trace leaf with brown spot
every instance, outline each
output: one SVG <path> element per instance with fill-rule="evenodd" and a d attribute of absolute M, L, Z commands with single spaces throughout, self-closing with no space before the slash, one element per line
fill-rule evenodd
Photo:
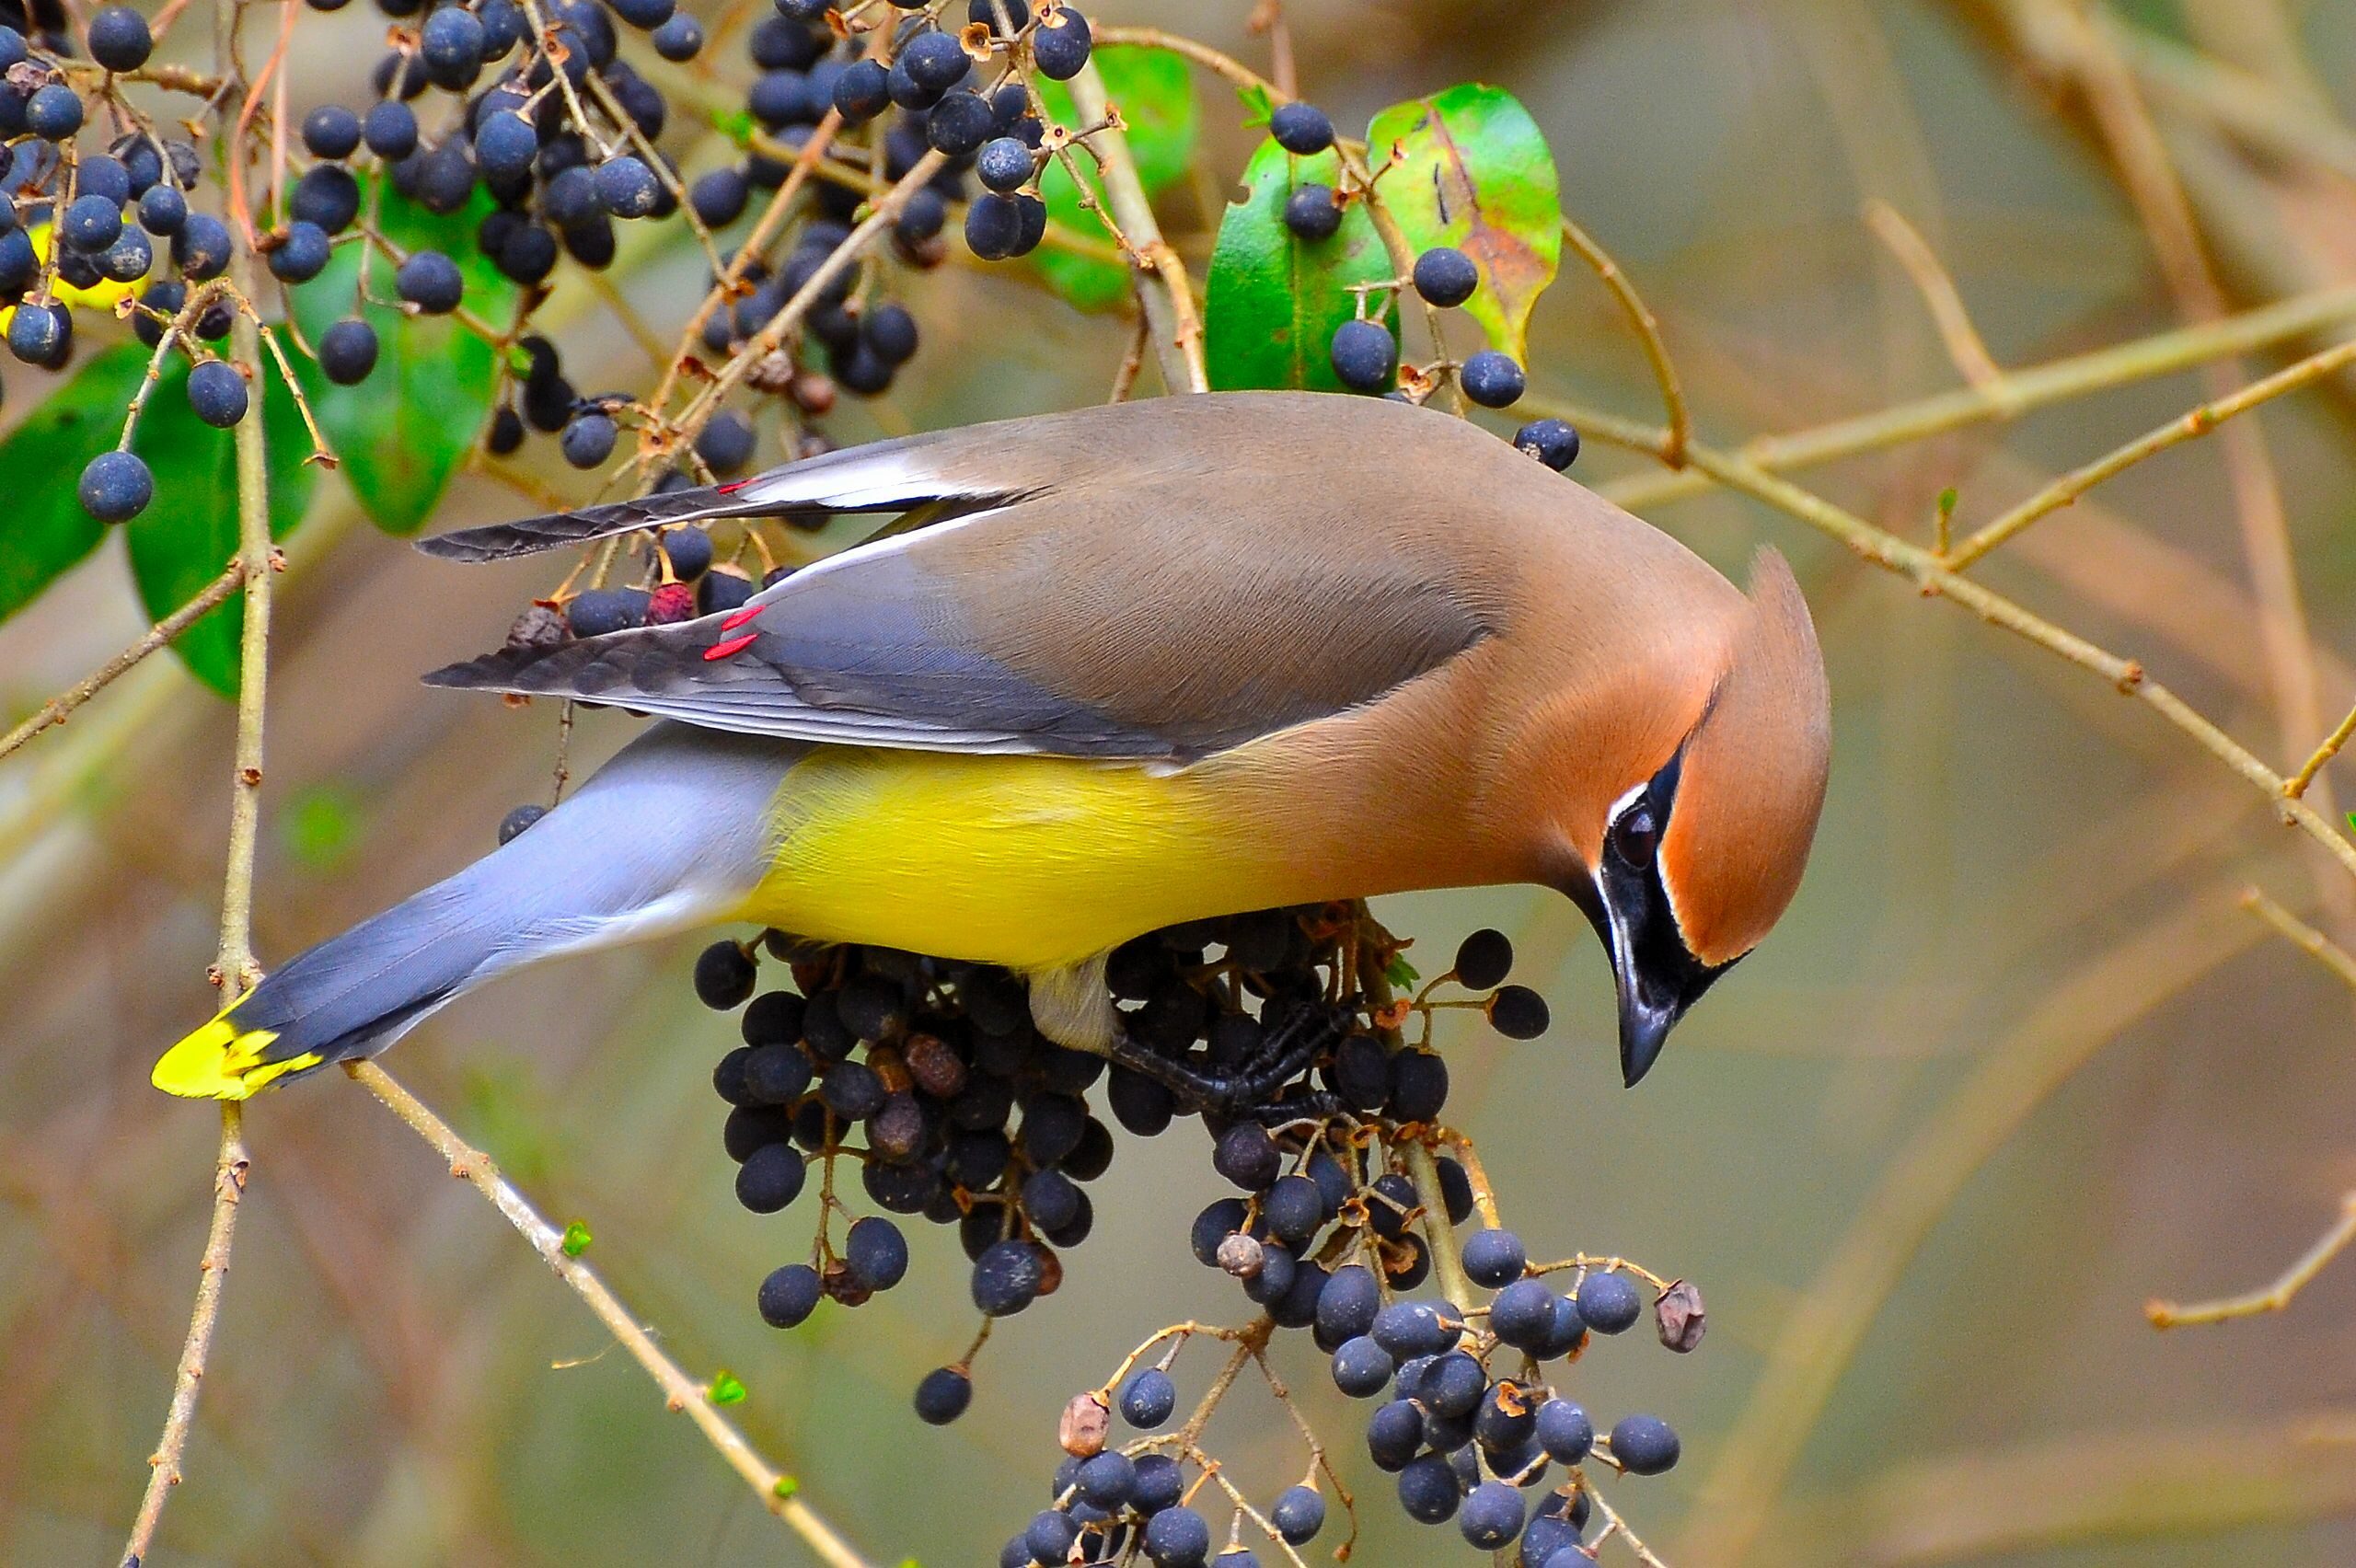
<path fill-rule="evenodd" d="M 1380 169 L 1378 190 L 1415 251 L 1452 245 L 1472 259 L 1481 274 L 1481 285 L 1461 308 L 1480 324 L 1492 345 L 1525 361 L 1527 324 L 1537 297 L 1556 275 L 1562 241 L 1557 174 L 1545 140 L 1529 113 L 1509 92 L 1480 84 L 1461 84 L 1427 98 L 1410 100 L 1380 112 L 1369 127 L 1369 157 Z"/>

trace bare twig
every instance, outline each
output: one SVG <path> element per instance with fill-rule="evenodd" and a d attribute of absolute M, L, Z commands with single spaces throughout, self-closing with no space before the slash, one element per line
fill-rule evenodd
<path fill-rule="evenodd" d="M 231 814 L 218 948 L 214 967 L 214 981 L 234 997 L 260 978 L 251 946 L 252 892 L 261 779 L 271 570 L 265 423 L 258 412 L 238 422 L 234 438 L 239 530 L 238 572 L 245 598 Z M 149 1550 L 169 1493 L 182 1479 L 181 1463 L 209 1356 L 250 1160 L 244 1142 L 241 1106 L 230 1101 L 223 1104 L 211 1223 L 173 1394 L 122 1561 L 135 1565 Z M 232 349 L 246 370 L 260 373 L 258 328 L 251 314 L 241 310 L 233 321 Z M 234 0 L 220 0 L 215 15 L 216 60 L 225 75 L 233 69 L 237 9 Z M 251 289 L 252 254 L 249 243 L 232 244 L 231 282 L 242 296 Z M 242 155 L 232 148 L 233 169 Z"/>
<path fill-rule="evenodd" d="M 2342 1197 L 2339 1216 L 2332 1227 L 2268 1287 L 2241 1295 L 2186 1306 L 2156 1298 L 2146 1304 L 2145 1314 L 2154 1328 L 2161 1330 L 2221 1322 L 2282 1310 L 2297 1294 L 2356 1239 L 2356 1192 Z"/>
<path fill-rule="evenodd" d="M 1973 581 L 1947 570 L 1934 555 L 1748 461 L 1698 444 L 1690 452 L 1692 464 L 1725 487 L 1750 496 L 1841 541 L 1862 558 L 1911 581 L 1927 594 L 1947 598 L 1981 617 L 2100 676 L 2120 692 L 2148 704 L 2205 751 L 2278 801 L 2278 813 L 2326 848 L 2350 874 L 2356 874 L 2356 845 L 2318 810 L 2285 794 L 2287 779 L 2168 688 L 2151 678 L 2140 662 L 2108 651 Z M 1631 449 L 1656 454 L 1663 436 L 1658 431 L 1603 413 L 1533 397 L 1523 400 L 1534 412 L 1558 411 L 1600 439 Z"/>
<path fill-rule="evenodd" d="M 121 1561 L 125 1568 L 136 1568 L 149 1550 L 166 1502 L 181 1479 L 180 1461 L 193 1422 L 201 1382 L 204 1377 L 249 1163 L 242 1132 L 241 1107 L 232 1101 L 222 1106 L 222 1134 L 214 1174 L 214 1197 L 211 1222 L 200 1263 L 200 1280 L 161 1436 L 149 1462 L 152 1470 Z"/>
<path fill-rule="evenodd" d="M 1895 207 L 1877 198 L 1865 203 L 1864 217 L 1867 226 L 1887 248 L 1922 295 L 1951 360 L 1968 386 L 2002 399 L 2006 380 L 1972 321 L 1953 281 L 1924 237 Z"/>
<path fill-rule="evenodd" d="M 193 622 L 237 593 L 244 582 L 243 564 L 235 559 L 218 578 L 87 677 L 52 699 L 0 738 L 0 757 L 4 757 L 46 729 L 64 722 L 71 713 L 149 655 L 170 643 Z"/>
<path fill-rule="evenodd" d="M 1665 439 L 1657 455 L 1671 468 L 1683 467 L 1685 450 L 1691 437 L 1691 416 L 1679 376 L 1660 333 L 1657 320 L 1616 260 L 1576 223 L 1565 215 L 1561 225 L 1564 239 L 1590 268 L 1621 306 L 1637 337 L 1658 386 L 1664 406 Z"/>
<path fill-rule="evenodd" d="M 662 1389 L 668 1409 L 686 1413 L 712 1446 L 751 1488 L 766 1508 L 793 1529 L 828 1568 L 866 1568 L 866 1562 L 832 1526 L 798 1496 L 798 1482 L 762 1457 L 711 1401 L 708 1392 L 671 1359 L 589 1264 L 565 1251 L 563 1231 L 544 1217 L 484 1153 L 469 1145 L 433 1111 L 372 1061 L 347 1063 L 346 1071 L 445 1158 L 452 1173 L 476 1188 L 584 1303 Z"/>
<path fill-rule="evenodd" d="M 1099 159 L 1107 201 L 1122 235 L 1135 252 L 1138 287 L 1142 307 L 1153 329 L 1156 351 L 1167 386 L 1172 392 L 1208 391 L 1200 322 L 1184 263 L 1163 238 L 1125 136 L 1117 127 L 1107 127 L 1090 137 L 1091 149 Z M 1092 57 L 1068 83 L 1077 116 L 1086 124 L 1107 121 L 1112 108 L 1099 70 Z"/>
<path fill-rule="evenodd" d="M 2069 506 L 2092 488 L 2141 462 L 2177 445 L 2206 435 L 2235 417 L 2332 374 L 2356 360 L 2356 339 L 2312 355 L 2217 400 L 2207 402 L 2058 478 L 2033 496 L 1976 531 L 1947 555 L 1946 564 L 1957 571 L 1966 568 L 2018 533 L 2054 512 Z"/>
<path fill-rule="evenodd" d="M 2181 372 L 2217 360 L 2267 348 L 2356 319 L 2356 285 L 2302 295 L 2212 323 L 2183 327 L 2008 374 L 2008 399 L 1969 386 L 1809 429 L 1757 438 L 1738 448 L 1735 455 L 1766 472 L 1786 472 L 2012 418 L 2087 395 Z M 1636 511 L 1709 491 L 1715 481 L 1690 467 L 1681 472 L 1640 476 L 1604 486 L 1605 495 Z"/>

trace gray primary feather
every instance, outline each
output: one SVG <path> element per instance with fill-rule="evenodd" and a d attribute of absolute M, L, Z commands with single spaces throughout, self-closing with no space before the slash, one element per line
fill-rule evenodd
<path fill-rule="evenodd" d="M 499 973 L 541 958 L 642 939 L 709 922 L 750 890 L 767 864 L 768 807 L 784 773 L 809 748 L 791 743 L 698 731 L 658 725 L 628 747 L 569 800 L 508 844 L 447 880 L 286 962 L 231 1012 L 237 1028 L 275 1032 L 265 1056 L 275 1062 L 315 1052 L 325 1063 L 375 1054 L 436 1009 Z"/>

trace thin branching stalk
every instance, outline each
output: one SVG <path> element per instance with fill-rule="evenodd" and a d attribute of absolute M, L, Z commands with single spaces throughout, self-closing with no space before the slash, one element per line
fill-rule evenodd
<path fill-rule="evenodd" d="M 1758 437 L 1737 449 L 1736 455 L 1767 472 L 1785 472 L 1937 436 L 1981 424 L 2002 422 L 2046 407 L 2199 367 L 2215 360 L 2259 351 L 2356 320 L 2356 284 L 2288 299 L 2212 323 L 2179 328 L 2007 374 L 2003 396 L 1968 386 L 1797 432 Z M 1715 481 L 1690 467 L 1681 472 L 1638 476 L 1602 486 L 1602 494 L 1637 512 L 1709 491 Z"/>
<path fill-rule="evenodd" d="M 64 721 L 77 709 L 155 651 L 173 642 L 193 622 L 239 591 L 244 582 L 243 565 L 235 559 L 219 577 L 87 676 L 47 702 L 0 738 L 0 757 L 5 757 L 45 730 Z"/>
<path fill-rule="evenodd" d="M 661 1389 L 668 1410 L 685 1413 L 759 1498 L 764 1507 L 790 1526 L 828 1568 L 867 1568 L 866 1561 L 800 1495 L 796 1481 L 764 1458 L 713 1402 L 710 1393 L 671 1359 L 590 1265 L 566 1251 L 564 1230 L 547 1220 L 484 1153 L 468 1144 L 440 1116 L 372 1061 L 347 1063 L 347 1072 L 444 1157 L 453 1176 L 467 1181 L 517 1230 L 568 1287 L 572 1288 Z"/>

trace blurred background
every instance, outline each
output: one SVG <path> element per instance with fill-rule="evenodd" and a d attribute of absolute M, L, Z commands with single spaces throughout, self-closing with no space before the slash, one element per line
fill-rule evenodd
<path fill-rule="evenodd" d="M 1836 697 L 1836 771 L 1811 875 L 1784 927 L 1689 1020 L 1640 1092 L 1618 1089 L 1606 965 L 1568 905 L 1520 890 L 1398 900 L 1381 911 L 1427 958 L 1484 922 L 1512 932 L 1555 1025 L 1528 1045 L 1444 1029 L 1464 1127 L 1534 1255 L 1618 1251 L 1703 1288 L 1713 1332 L 1692 1357 L 1607 1341 L 1576 1371 L 1590 1410 L 1660 1413 L 1685 1439 L 1679 1469 L 1608 1493 L 1670 1563 L 2356 1562 L 2356 1259 L 2326 1272 L 2283 1315 L 2161 1336 L 2141 1308 L 2261 1284 L 2328 1225 L 2356 1176 L 2356 997 L 2235 904 L 2251 883 L 2350 939 L 2348 887 L 2276 827 L 2261 796 L 2135 703 L 1749 502 L 1705 495 L 1645 503 L 1645 514 L 1731 571 L 1762 540 L 1793 556 L 1822 628 Z M 1911 401 L 1959 385 L 1920 294 L 1863 216 L 1882 201 L 1921 231 L 2003 366 L 2021 367 L 2163 330 L 2183 320 L 2073 75 L 2088 35 L 2140 83 L 2235 307 L 2356 281 L 2356 8 L 2336 0 L 1286 0 L 1302 89 L 1348 129 L 1388 102 L 1468 78 L 1511 87 L 1546 130 L 1571 213 L 1623 261 L 1658 313 L 1706 437 L 1725 444 Z M 955 1242 L 927 1228 L 902 1288 L 780 1335 L 754 1313 L 754 1286 L 806 1242 L 806 1216 L 754 1217 L 735 1205 L 708 1074 L 733 1032 L 688 987 L 689 943 L 568 963 L 479 992 L 410 1037 L 388 1064 L 562 1221 L 590 1224 L 597 1266 L 688 1369 L 742 1378 L 745 1429 L 877 1562 L 979 1564 L 1045 1500 L 1057 1409 L 1162 1321 L 1237 1318 L 1235 1293 L 1187 1254 L 1186 1224 L 1221 1189 L 1197 1124 L 1122 1147 L 1062 1289 L 991 1340 L 966 1419 L 942 1431 L 915 1422 L 908 1391 L 972 1332 Z M 329 1077 L 252 1107 L 252 1179 L 199 1424 L 159 1551 L 172 1563 L 694 1563 L 805 1558 L 506 1226 L 365 1094 Z M 215 1120 L 147 1087 L 156 1053 L 217 1005 L 202 975 L 214 946 L 233 715 L 159 659 L 0 767 L 0 1561 L 95 1562 L 119 1548 L 165 1405 L 205 1223 Z M 274 639 L 257 945 L 269 964 L 483 853 L 510 806 L 546 797 L 556 714 L 419 687 L 417 672 L 493 644 L 544 573 L 437 565 L 363 526 L 330 480 L 296 549 Z M 2356 694 L 2356 485 L 2349 385 L 2326 385 L 2258 415 L 2314 637 L 2261 612 L 2221 442 L 2199 441 L 2131 472 L 1979 568 L 1986 582 L 2146 666 L 2263 756 L 2293 767 Z M 1101 399 L 1126 329 L 955 261 L 913 282 L 927 356 L 892 396 L 832 421 L 842 439 Z M 1947 485 L 1967 527 L 2204 395 L 2185 373 L 1813 470 L 1804 481 L 1917 540 Z M 0 720 L 27 712 L 143 629 L 121 558 L 106 550 L 0 632 Z M 1532 390 L 1654 420 L 1657 395 L 1611 299 L 1569 260 L 1534 324 Z M 1453 1560 L 1463 1548 L 1403 1521 L 1306 1343 L 1278 1356 L 1354 1486 L 1375 1495 L 1355 1562 Z M 298 30 L 297 99 L 356 101 L 385 21 L 359 6 Z M 1223 187 L 1260 133 L 1204 78 L 1205 177 L 1162 214 L 1183 249 L 1205 253 Z M 1265 1499 L 1302 1464 L 1283 1415 L 1247 1388 L 1209 1433 L 1238 1482 Z M 1248 0 L 1103 0 L 1094 16 L 1171 26 L 1265 65 Z M 701 294 L 701 262 L 685 247 L 625 255 L 619 286 L 667 334 Z M 584 296 L 566 352 L 583 387 L 644 376 L 629 336 Z M 511 486 L 473 476 L 454 489 L 436 527 L 540 509 Z M 1590 444 L 1585 480 L 1650 485 L 1650 465 Z M 575 738 L 583 762 L 621 744 L 630 721 L 600 713 Z M 40 396 L 40 378 L 8 363 L 5 421 Z M 687 128 L 670 141 L 691 175 L 723 156 Z M 1215 1358 L 1180 1361 L 1188 1399 Z"/>

